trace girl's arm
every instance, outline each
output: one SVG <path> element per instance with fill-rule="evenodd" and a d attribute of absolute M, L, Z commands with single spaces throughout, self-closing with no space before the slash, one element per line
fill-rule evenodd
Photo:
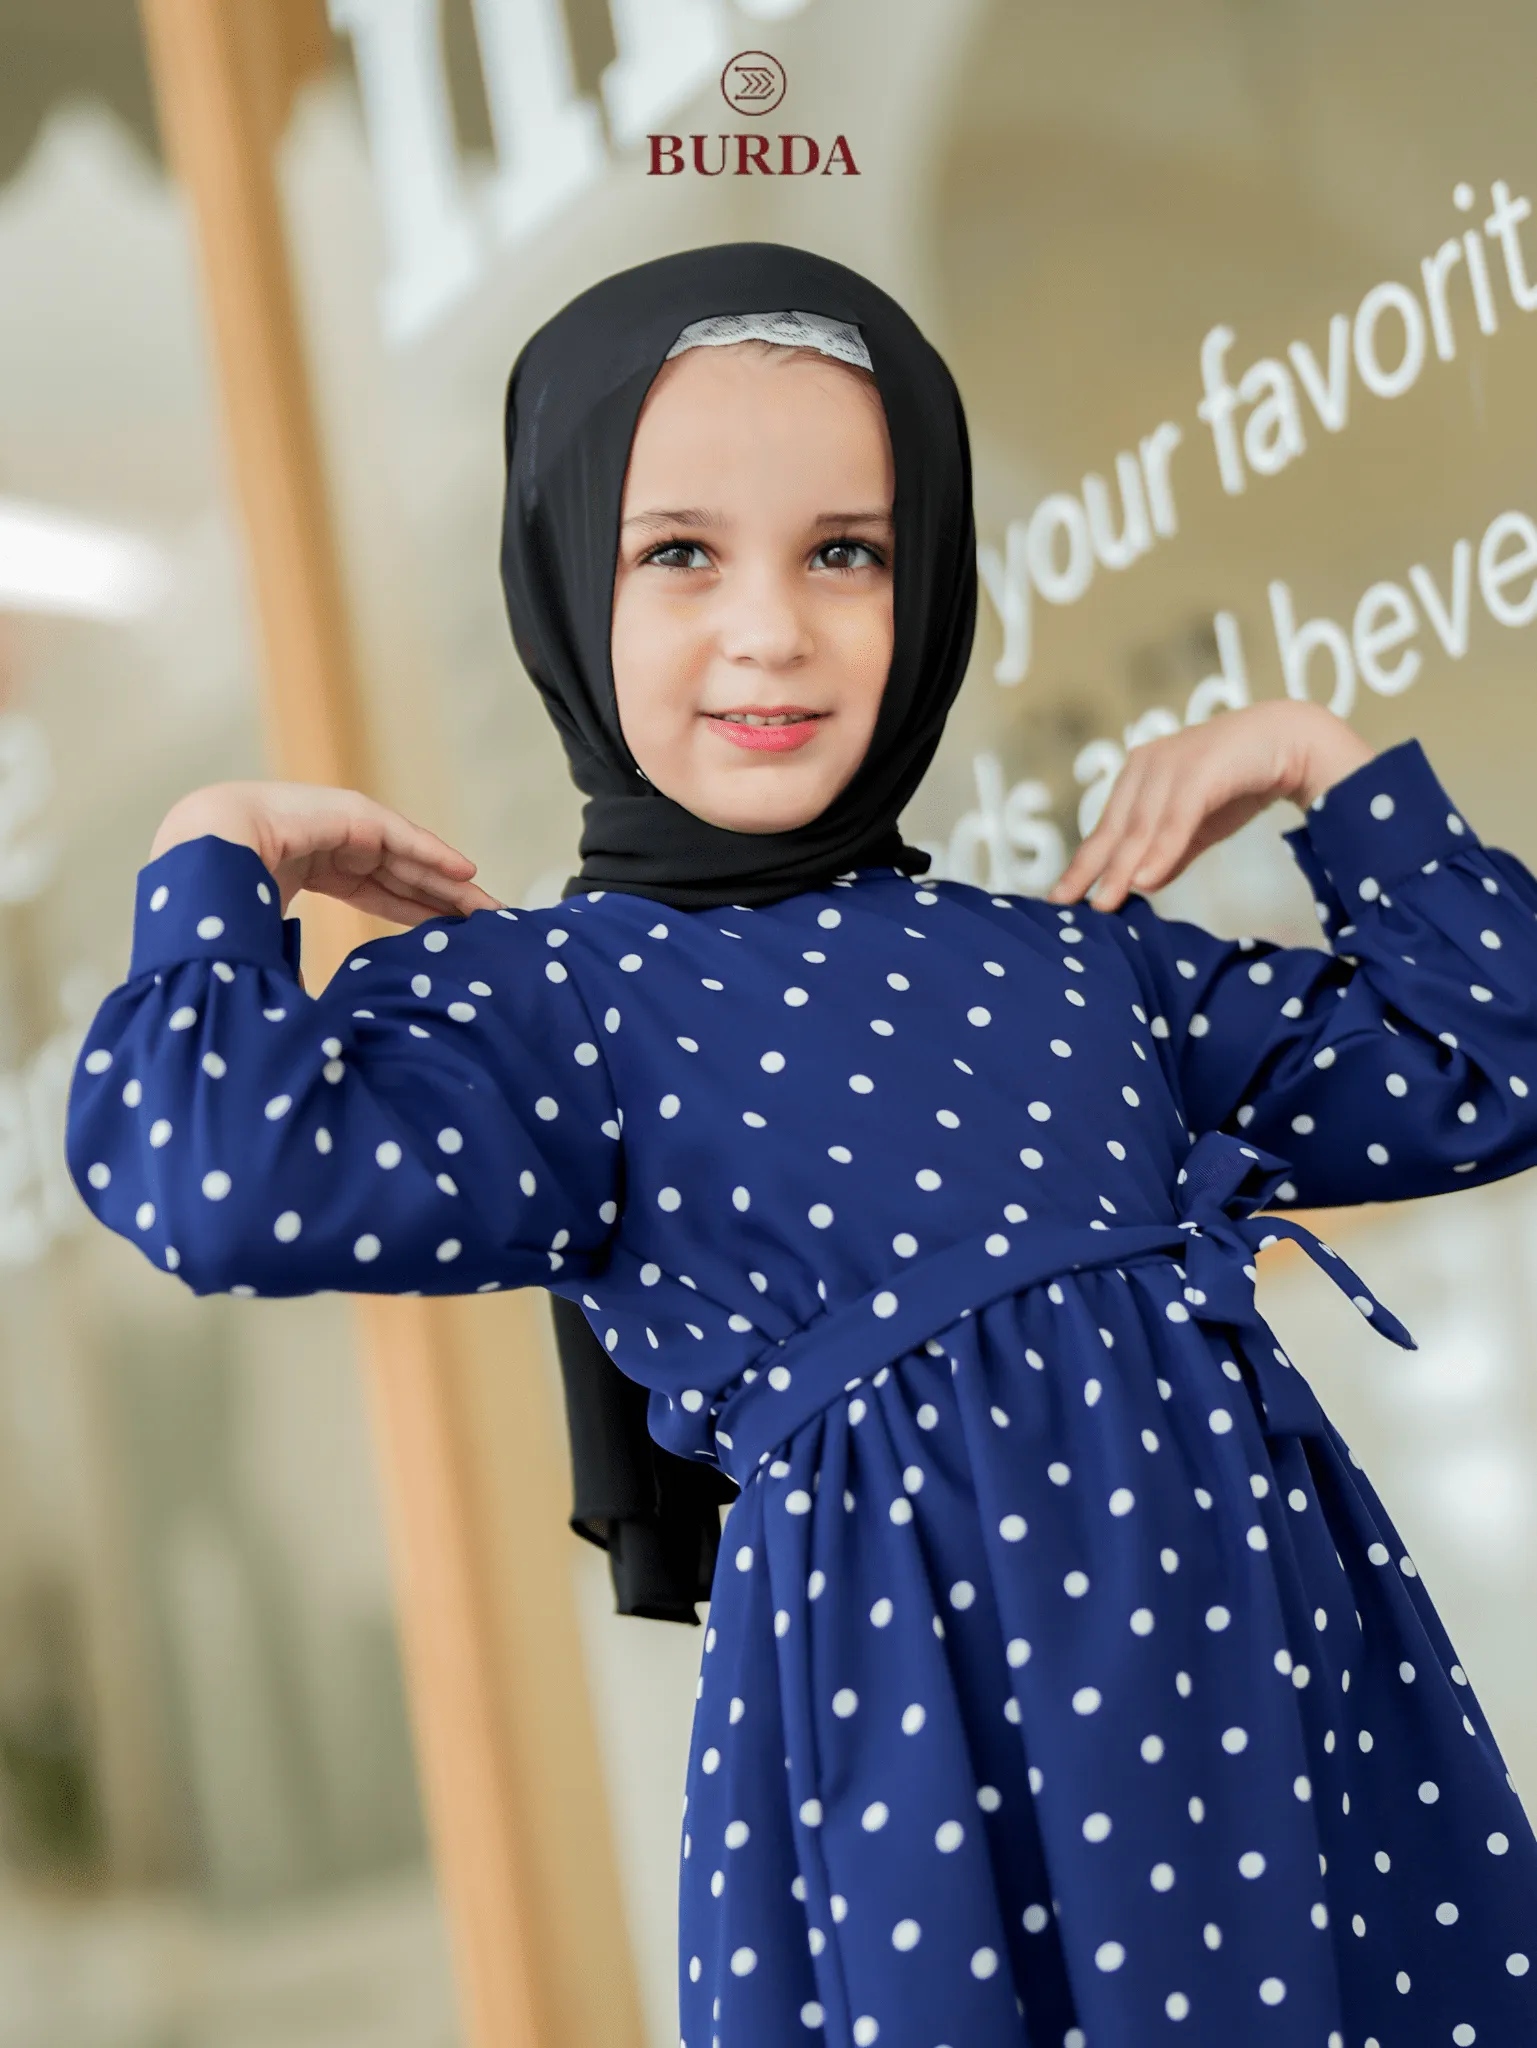
<path fill-rule="evenodd" d="M 1286 840 L 1311 883 L 1332 951 L 1218 940 L 1194 925 L 1162 920 L 1133 896 L 1112 918 L 1143 983 L 1153 1034 L 1170 1069 L 1193 1134 L 1218 1126 L 1237 1131 L 1295 1164 L 1283 1202 L 1320 1206 L 1412 1197 L 1501 1178 L 1537 1163 L 1537 881 L 1513 855 L 1484 846 L 1440 785 L 1418 742 L 1411 739 L 1361 763 L 1325 789 Z"/>
<path fill-rule="evenodd" d="M 200 1292 L 465 1292 L 581 1274 L 602 1264 L 618 1209 L 618 1118 L 596 1030 L 548 938 L 560 927 L 504 909 L 433 918 L 433 907 L 464 900 L 471 865 L 387 814 L 353 819 L 338 836 L 334 805 L 314 833 L 262 811 L 248 833 L 269 832 L 270 866 L 252 845 L 211 833 L 175 841 L 140 874 L 131 976 L 103 1005 L 87 1035 L 72 1089 L 67 1139 L 71 1174 L 96 1215 Z M 359 947 L 315 1000 L 296 978 L 297 926 L 283 921 L 281 900 L 296 887 L 295 862 L 305 880 L 419 923 L 413 931 Z M 185 830 L 208 818 L 237 834 L 238 812 L 189 800 Z"/>
<path fill-rule="evenodd" d="M 1344 720 L 1318 705 L 1285 699 L 1247 707 L 1134 748 L 1117 777 L 1098 824 L 1085 837 L 1048 897 L 1056 903 L 1074 902 L 1092 888 L 1095 908 L 1118 910 L 1131 890 L 1153 891 L 1170 883 L 1203 851 L 1225 839 L 1279 798 L 1309 808 L 1335 783 L 1372 758 L 1373 750 Z"/>
<path fill-rule="evenodd" d="M 408 928 L 430 916 L 501 907 L 472 881 L 476 865 L 432 833 L 355 791 L 302 783 L 265 781 L 227 783 L 200 788 L 178 802 L 163 820 L 151 848 L 152 860 L 180 845 L 210 834 L 254 851 L 277 884 L 282 911 L 302 888 L 332 896 Z"/>

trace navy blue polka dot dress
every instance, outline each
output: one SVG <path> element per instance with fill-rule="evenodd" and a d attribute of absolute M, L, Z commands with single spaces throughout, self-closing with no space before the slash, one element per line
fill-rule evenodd
<path fill-rule="evenodd" d="M 1109 915 L 866 870 L 767 908 L 682 914 L 621 893 L 437 922 L 361 949 L 315 1001 L 300 992 L 272 884 L 254 854 L 210 838 L 175 848 L 141 876 L 133 972 L 90 1031 L 71 1102 L 70 1163 L 95 1214 L 198 1290 L 285 1296 L 320 1289 L 439 1293 L 545 1284 L 580 1301 L 619 1366 L 649 1388 L 656 1438 L 742 1480 L 726 1529 L 702 1663 L 682 1844 L 681 2031 L 686 2048 L 1154 2048 L 1511 2048 L 1537 2039 L 1537 1846 L 1465 1676 L 1384 1508 L 1253 1306 L 1255 1251 L 1298 1226 L 1256 1210 L 1406 1197 L 1497 1179 L 1537 1161 L 1537 882 L 1515 858 L 1480 844 L 1409 740 L 1340 781 L 1289 840 L 1316 893 L 1333 951 L 1220 941 L 1137 900 Z M 1337 1256 L 1312 1238 L 1309 1251 L 1390 1339 L 1406 1333 Z"/>

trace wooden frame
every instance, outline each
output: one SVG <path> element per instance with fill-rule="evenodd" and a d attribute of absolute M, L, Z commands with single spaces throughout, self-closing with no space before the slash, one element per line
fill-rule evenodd
<path fill-rule="evenodd" d="M 572 1597 L 560 1434 L 532 1297 L 472 1301 L 360 1300 L 358 1325 L 395 1564 L 404 1659 L 429 1828 L 472 2048 L 639 2048 L 643 2038 Z M 192 203 L 222 400 L 233 492 L 242 516 L 263 646 L 269 731 L 280 774 L 315 782 L 369 788 L 367 734 L 272 159 L 297 84 L 328 60 L 329 38 L 319 0 L 140 0 L 167 153 Z M 364 933 L 363 923 L 338 904 L 310 899 L 305 920 L 306 975 L 312 987 Z"/>

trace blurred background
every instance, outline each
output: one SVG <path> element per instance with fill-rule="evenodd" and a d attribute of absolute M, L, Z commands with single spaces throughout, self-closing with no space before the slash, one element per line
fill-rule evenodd
<path fill-rule="evenodd" d="M 1537 15 L 1506 0 L 1162 0 L 329 0 L 266 0 L 293 33 L 273 160 L 374 788 L 469 850 L 506 901 L 552 902 L 572 864 L 579 813 L 556 741 L 511 652 L 497 576 L 503 386 L 522 339 L 567 298 L 607 271 L 681 246 L 750 236 L 805 243 L 867 271 L 906 303 L 955 368 L 973 432 L 984 590 L 975 662 L 945 744 L 907 823 L 945 872 L 995 888 L 1044 889 L 1093 815 L 1128 746 L 1221 706 L 1312 689 L 1381 747 L 1415 734 L 1479 831 L 1537 866 L 1532 568 L 1499 583 L 1525 534 L 1498 514 L 1537 514 L 1537 338 L 1519 217 L 1537 177 L 1529 104 Z M 62 1104 L 81 1029 L 126 965 L 133 877 L 163 809 L 191 785 L 265 772 L 263 650 L 191 206 L 170 158 L 134 0 L 5 0 L 0 12 L 0 2048 L 443 2048 L 468 2039 L 454 1994 L 450 1921 L 430 1873 L 380 1479 L 347 1304 L 195 1301 L 87 1221 L 62 1171 Z M 1528 1177 L 1447 1200 L 1331 1216 L 1326 1228 L 1421 1341 L 1398 1354 L 1284 1251 L 1267 1255 L 1261 1300 L 1379 1485 L 1448 1621 L 1521 1785 L 1537 1786 L 1537 1189 Z M 548 1709 L 570 1705 L 619 1904 L 582 1929 L 578 1880 L 557 1885 L 569 1981 L 599 1960 L 622 1980 L 601 2042 L 673 2042 L 671 1894 L 698 1632 L 613 1617 L 603 1559 L 560 1529 L 566 1483 L 540 1316 L 497 1353 L 470 1416 L 491 1508 L 476 1526 L 498 1599 L 508 1697 L 549 1685 L 520 1593 L 522 1510 L 546 1523 L 576 1657 Z M 1201 861 L 1158 902 L 1218 929 L 1318 942 L 1277 811 Z M 701 175 L 688 138 L 749 131 L 806 136 L 858 175 Z M 732 110 L 719 82 L 737 52 L 766 49 L 785 72 L 784 101 L 761 118 Z M 529 2041 L 600 2045 L 551 1994 Z M 1201 412 L 1203 352 L 1239 395 Z M 530 1794 L 520 1825 L 543 1841 L 560 1827 Z"/>

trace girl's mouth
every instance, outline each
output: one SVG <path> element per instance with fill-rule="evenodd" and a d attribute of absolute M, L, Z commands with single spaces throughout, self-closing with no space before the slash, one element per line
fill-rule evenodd
<path fill-rule="evenodd" d="M 797 707 L 777 707 L 771 709 L 704 714 L 715 728 L 730 744 L 749 749 L 767 751 L 791 751 L 807 743 L 814 735 L 825 714 L 806 711 Z"/>

